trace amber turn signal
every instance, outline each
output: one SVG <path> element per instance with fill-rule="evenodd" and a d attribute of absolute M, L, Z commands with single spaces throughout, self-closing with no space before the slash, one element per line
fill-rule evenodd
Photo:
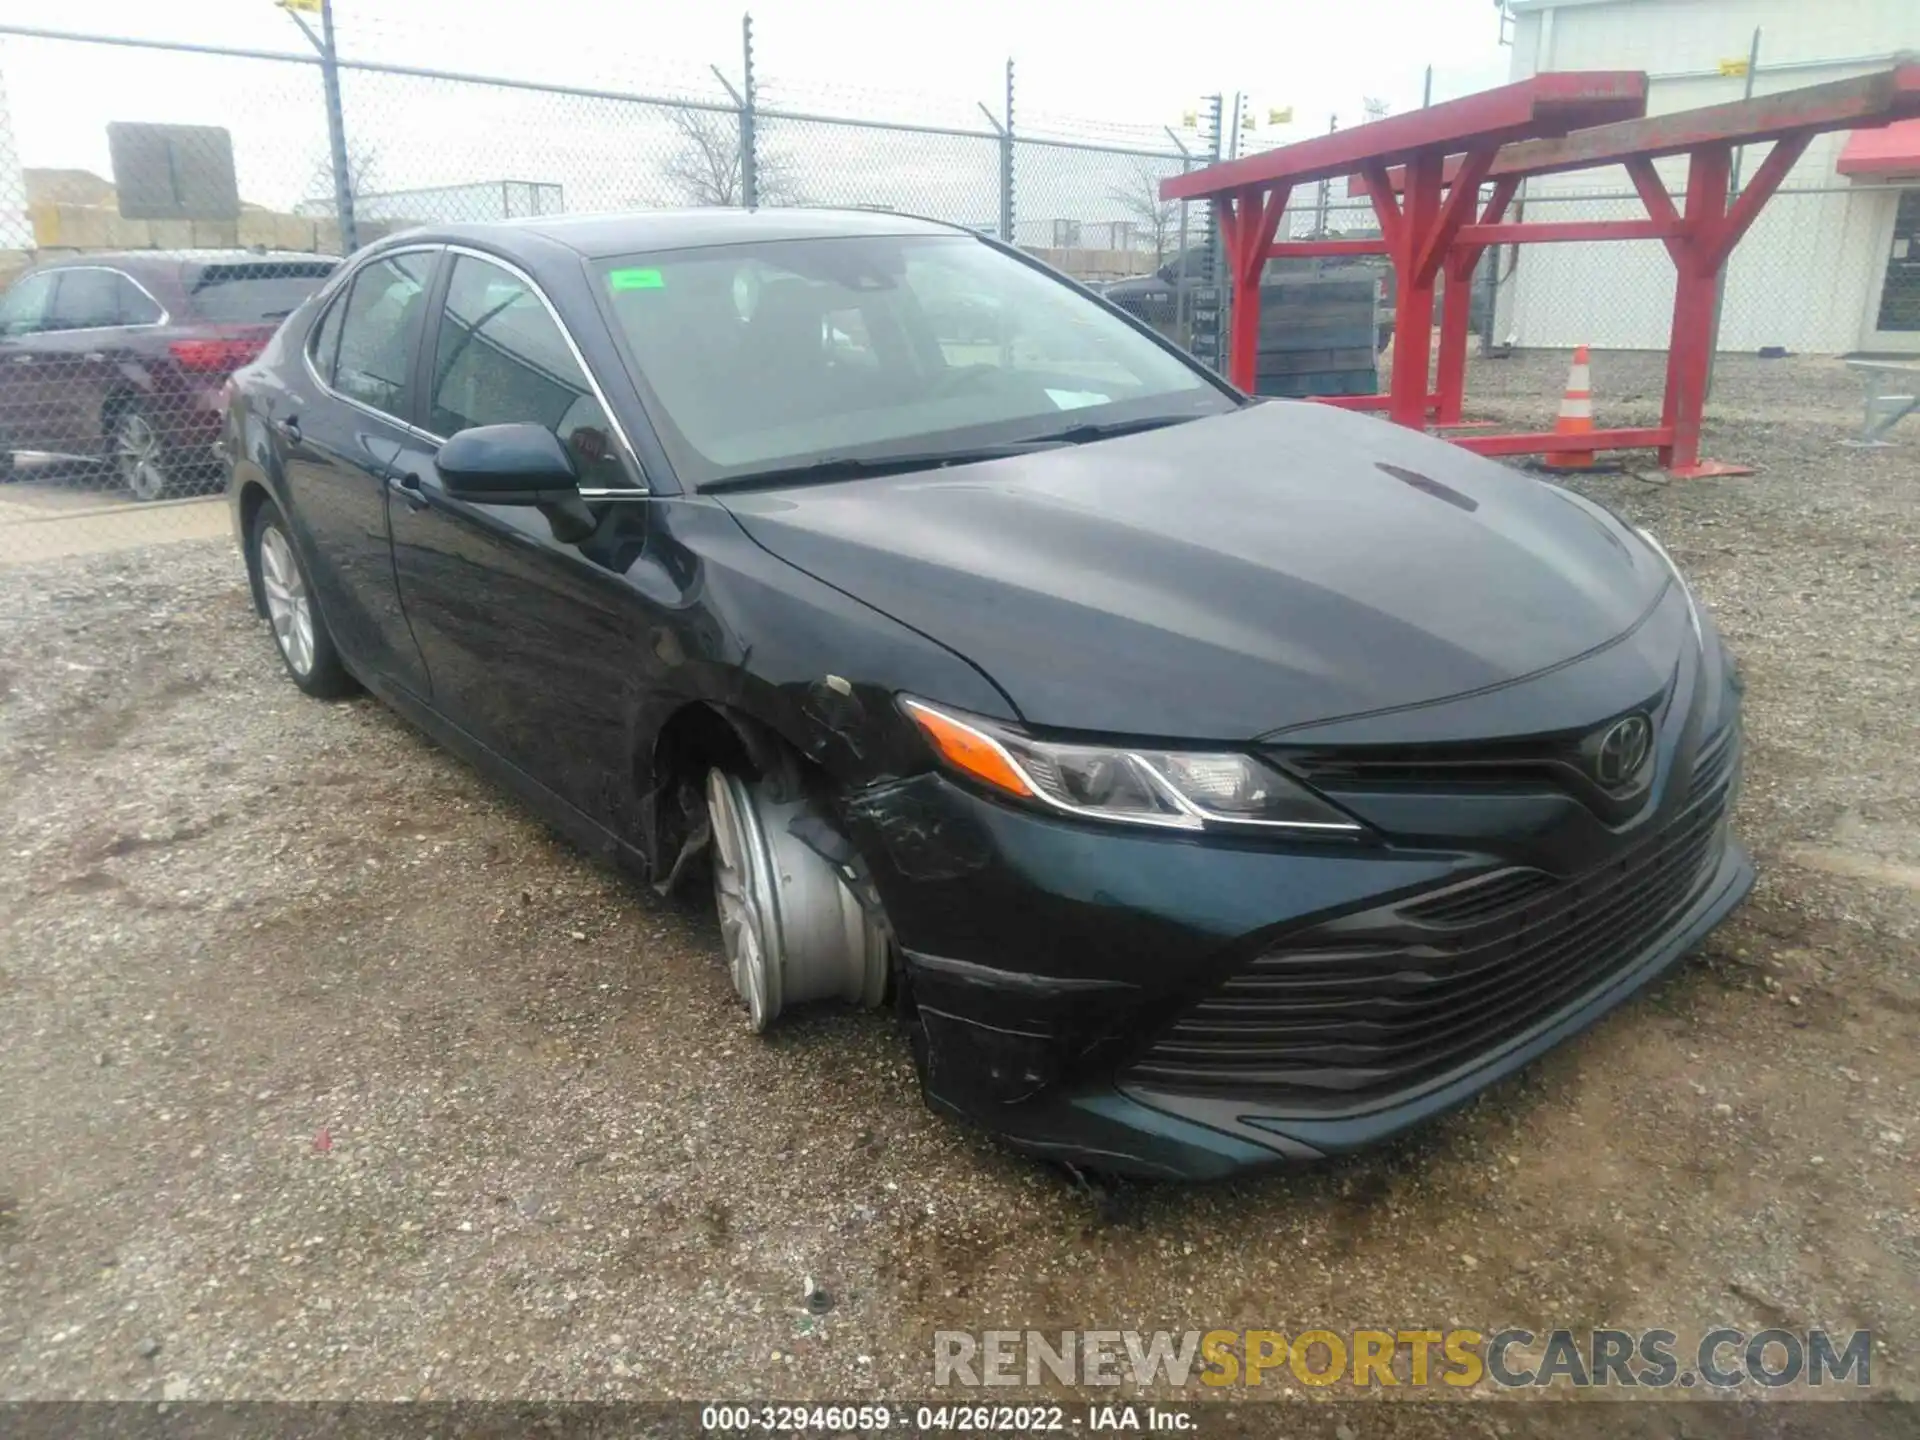
<path fill-rule="evenodd" d="M 951 717 L 913 700 L 902 700 L 903 707 L 931 742 L 939 755 L 952 767 L 1006 793 L 1022 798 L 1031 797 L 1035 793 L 1002 746 L 988 735 Z"/>

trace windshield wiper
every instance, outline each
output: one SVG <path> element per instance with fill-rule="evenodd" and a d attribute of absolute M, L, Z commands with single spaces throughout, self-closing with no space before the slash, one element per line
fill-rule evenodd
<path fill-rule="evenodd" d="M 978 448 L 863 457 L 849 456 L 828 456 L 804 463 L 728 477 L 699 486 L 702 493 L 717 493 L 910 473 L 1024 455 L 1070 443 L 1050 436 Z"/>
<path fill-rule="evenodd" d="M 1079 424 L 1031 438 L 1032 443 L 1075 445 L 1130 434 L 1140 433 L 1181 424 L 1202 417 L 1184 415 L 1180 416 L 1160 416 L 1142 419 L 1097 423 L 1091 422 Z"/>

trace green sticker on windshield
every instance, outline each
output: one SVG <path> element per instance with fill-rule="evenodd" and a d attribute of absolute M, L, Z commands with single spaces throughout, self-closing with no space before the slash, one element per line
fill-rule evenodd
<path fill-rule="evenodd" d="M 664 279 L 660 270 L 656 268 L 622 268 L 609 271 L 609 283 L 612 290 L 617 292 L 622 291 L 664 288 Z"/>

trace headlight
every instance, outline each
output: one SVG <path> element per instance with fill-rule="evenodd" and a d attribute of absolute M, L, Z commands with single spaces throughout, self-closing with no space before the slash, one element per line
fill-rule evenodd
<path fill-rule="evenodd" d="M 1644 541 L 1656 554 L 1666 566 L 1680 589 L 1688 607 L 1689 617 L 1698 647 L 1704 650 L 1704 635 L 1697 601 L 1685 577 L 1667 550 L 1649 531 L 1636 525 L 1631 527 L 1636 535 Z"/>
<path fill-rule="evenodd" d="M 948 766 L 1004 795 L 1056 811 L 1087 818 L 1187 831 L 1247 827 L 1329 835 L 1357 835 L 1361 827 L 1306 788 L 1250 756 L 1232 752 L 1202 753 L 1051 742 L 1034 739 L 1007 726 L 969 716 L 964 718 L 904 696 L 901 704 Z"/>

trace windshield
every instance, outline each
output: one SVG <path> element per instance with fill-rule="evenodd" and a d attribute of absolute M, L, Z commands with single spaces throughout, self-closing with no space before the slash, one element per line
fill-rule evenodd
<path fill-rule="evenodd" d="M 601 290 L 657 429 L 683 479 L 695 486 L 833 459 L 955 453 L 1024 441 L 1083 427 L 1195 418 L 1233 409 L 1238 402 L 1201 372 L 1065 284 L 967 235 L 840 237 L 730 245 L 624 257 L 601 266 Z"/>

